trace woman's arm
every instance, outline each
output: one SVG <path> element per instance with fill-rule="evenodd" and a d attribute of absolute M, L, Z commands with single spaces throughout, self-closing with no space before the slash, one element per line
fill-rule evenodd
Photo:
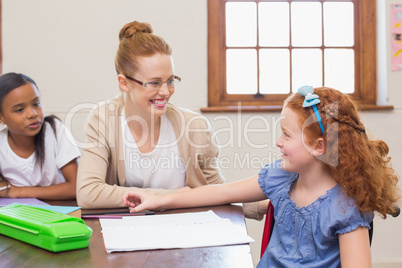
<path fill-rule="evenodd" d="M 182 148 L 181 152 L 184 153 L 184 157 L 185 161 L 192 160 L 190 165 L 187 165 L 187 183 L 192 189 L 206 184 L 219 184 L 224 183 L 224 178 L 220 170 L 221 163 L 219 160 L 220 151 L 218 138 L 215 134 L 213 129 L 206 118 L 200 115 L 195 116 L 190 116 L 191 124 L 186 125 L 187 127 L 191 127 L 186 134 L 187 139 L 181 139 L 179 143 L 179 148 Z M 243 210 L 246 217 L 252 219 L 261 220 L 264 216 L 267 210 L 268 200 L 248 203 L 243 203 Z M 195 128 L 198 131 L 190 131 Z M 185 157 L 188 153 L 190 158 Z M 184 118 L 187 114 L 182 114 Z M 186 126 L 181 125 L 181 129 Z"/>
<path fill-rule="evenodd" d="M 370 244 L 369 239 L 368 228 L 363 227 L 359 226 L 358 228 L 350 232 L 343 234 L 339 235 L 340 256 L 341 260 L 341 265 L 343 268 L 354 267 L 371 267 L 371 255 Z"/>
<path fill-rule="evenodd" d="M 190 190 L 162 196 L 158 196 L 138 191 L 128 191 L 123 197 L 124 204 L 130 207 L 130 211 L 134 212 L 146 210 L 161 210 L 179 208 L 209 206 L 233 203 L 242 202 L 252 202 L 266 199 L 266 197 L 259 185 L 258 180 L 259 175 L 257 175 L 250 178 L 228 184 L 214 185 L 208 185 L 195 188 Z"/>
<path fill-rule="evenodd" d="M 16 198 L 35 198 L 53 200 L 59 200 L 74 199 L 76 195 L 76 182 L 78 165 L 77 162 L 77 158 L 72 160 L 60 169 L 66 181 L 62 183 L 54 185 L 49 186 L 35 187 L 17 187 L 11 184 L 10 183 L 10 188 L 6 191 L 1 191 L 6 194 L 1 197 Z"/>

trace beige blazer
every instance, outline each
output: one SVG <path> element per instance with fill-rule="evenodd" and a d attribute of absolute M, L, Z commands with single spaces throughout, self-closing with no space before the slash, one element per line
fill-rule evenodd
<path fill-rule="evenodd" d="M 85 127 L 86 137 L 85 148 L 82 148 L 82 154 L 79 164 L 77 179 L 77 204 L 83 208 L 108 208 L 123 207 L 122 197 L 127 190 L 125 168 L 121 119 L 122 110 L 124 106 L 124 93 L 121 93 L 114 98 L 99 104 L 89 117 Z M 177 140 L 178 149 L 182 160 L 186 168 L 186 185 L 192 188 L 204 185 L 224 183 L 224 179 L 216 162 L 219 154 L 219 145 L 216 137 L 207 119 L 203 116 L 194 112 L 168 104 L 166 114 L 172 124 Z M 258 213 L 258 206 L 254 205 L 245 211 L 247 216 L 253 218 L 262 218 Z M 168 193 L 174 190 L 147 188 L 135 188 L 137 189 L 158 194 Z"/>

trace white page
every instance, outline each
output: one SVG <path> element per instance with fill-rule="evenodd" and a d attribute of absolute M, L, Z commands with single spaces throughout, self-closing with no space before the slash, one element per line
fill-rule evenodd
<path fill-rule="evenodd" d="M 231 223 L 229 219 L 224 219 L 219 217 L 212 211 L 206 212 L 187 213 L 145 216 L 131 216 L 120 219 L 100 219 L 106 251 L 109 253 L 115 251 L 128 251 L 170 248 L 187 248 L 239 244 L 254 242 L 242 229 Z"/>

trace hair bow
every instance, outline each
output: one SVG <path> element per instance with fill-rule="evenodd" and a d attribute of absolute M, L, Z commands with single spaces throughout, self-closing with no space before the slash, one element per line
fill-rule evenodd
<path fill-rule="evenodd" d="M 305 97 L 305 99 L 303 103 L 303 107 L 310 107 L 319 103 L 320 103 L 319 96 L 315 94 L 314 93 L 314 88 L 311 86 L 306 85 L 299 88 L 298 91 L 301 95 Z"/>
<path fill-rule="evenodd" d="M 305 97 L 305 99 L 302 106 L 305 107 L 312 107 L 316 116 L 321 129 L 322 133 L 324 133 L 324 128 L 322 124 L 320 115 L 316 106 L 316 105 L 320 103 L 319 96 L 315 94 L 314 93 L 314 88 L 311 86 L 307 85 L 299 88 L 298 91 L 301 95 Z"/>

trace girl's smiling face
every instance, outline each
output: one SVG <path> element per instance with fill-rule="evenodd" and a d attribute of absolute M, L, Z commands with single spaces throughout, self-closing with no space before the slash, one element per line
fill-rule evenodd
<path fill-rule="evenodd" d="M 282 133 L 277 141 L 276 145 L 280 148 L 282 161 L 281 167 L 285 170 L 293 172 L 300 173 L 305 169 L 311 164 L 314 157 L 311 153 L 313 150 L 309 145 L 305 143 L 305 139 L 300 125 L 299 119 L 299 115 L 285 105 L 281 113 L 281 125 Z"/>
<path fill-rule="evenodd" d="M 128 79 L 120 79 L 120 87 L 128 93 L 128 100 L 126 104 L 130 114 L 141 115 L 152 115 L 156 117 L 159 117 L 165 113 L 167 104 L 170 98 L 175 93 L 175 88 L 173 87 L 168 88 L 165 82 L 174 76 L 173 69 L 173 64 L 171 56 L 157 53 L 149 57 L 139 57 L 136 59 L 139 69 L 136 73 L 132 74 L 132 77 L 144 83 L 155 82 L 160 82 L 164 83 L 159 91 L 152 90 Z"/>
<path fill-rule="evenodd" d="M 12 136 L 18 135 L 19 136 L 35 136 L 40 130 L 42 126 L 44 117 L 37 88 L 31 83 L 26 84 L 14 89 L 6 95 L 1 105 L 0 118 L 0 122 L 1 122 L 7 125 L 9 132 Z"/>

